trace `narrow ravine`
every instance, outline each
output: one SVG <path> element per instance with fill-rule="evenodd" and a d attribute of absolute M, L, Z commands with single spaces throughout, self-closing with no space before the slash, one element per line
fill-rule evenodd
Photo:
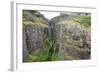
<path fill-rule="evenodd" d="M 37 11 L 33 10 L 23 10 L 23 62 L 29 62 L 52 61 L 69 60 L 77 60 L 90 59 L 91 57 L 91 31 L 90 14 L 88 13 L 73 13 L 70 15 L 69 15 L 66 13 L 62 13 L 58 16 L 51 18 L 53 19 L 48 20 L 44 15 Z"/>

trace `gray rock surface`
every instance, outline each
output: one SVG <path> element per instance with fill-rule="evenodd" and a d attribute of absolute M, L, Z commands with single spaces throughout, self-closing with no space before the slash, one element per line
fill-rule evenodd
<path fill-rule="evenodd" d="M 73 59 L 71 60 L 80 59 L 88 59 L 90 58 L 91 46 L 91 34 L 90 30 L 91 31 L 90 27 L 86 28 L 82 26 L 78 23 L 72 22 L 74 21 L 70 21 L 67 19 L 70 19 L 70 16 L 66 16 L 68 15 L 64 16 L 59 16 L 52 19 L 51 22 L 53 22 L 54 26 L 55 24 L 56 31 L 58 31 L 56 35 L 57 35 L 59 41 L 58 41 L 60 46 L 59 51 L 61 61 L 62 60 L 69 59 L 67 60 Z M 60 28 L 57 28 L 58 27 Z"/>
<path fill-rule="evenodd" d="M 71 15 L 69 14 L 63 13 L 60 15 L 51 19 L 52 20 L 47 20 L 44 16 L 37 11 L 31 10 L 23 10 L 23 61 L 25 61 L 25 59 L 28 55 L 29 54 L 38 52 L 42 47 L 43 49 L 44 43 L 43 45 L 44 35 L 47 34 L 48 34 L 55 38 L 56 38 L 56 42 L 57 46 L 60 46 L 58 47 L 54 47 L 54 50 L 58 50 L 59 58 L 59 60 L 75 60 L 86 59 L 90 59 L 91 57 L 91 28 L 89 27 L 86 28 L 80 25 L 80 23 L 75 22 L 71 20 L 72 17 L 78 15 L 76 14 L 75 13 Z M 87 16 L 89 14 L 83 14 Z M 82 14 L 77 14 L 80 15 L 84 15 Z M 90 17 L 90 14 L 89 15 Z M 52 57 L 52 54 L 51 55 Z"/>
<path fill-rule="evenodd" d="M 39 51 L 43 46 L 43 40 L 44 32 L 47 27 L 47 25 L 48 21 L 45 19 L 43 15 L 36 11 L 30 10 L 23 10 L 23 61 L 25 61 L 25 57 L 26 59 L 28 55 L 35 52 L 35 53 Z"/>

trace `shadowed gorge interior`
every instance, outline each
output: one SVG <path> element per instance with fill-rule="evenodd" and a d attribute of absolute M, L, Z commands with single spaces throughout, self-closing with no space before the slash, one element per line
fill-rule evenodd
<path fill-rule="evenodd" d="M 34 62 L 51 61 L 59 61 L 66 60 L 64 61 L 75 60 L 82 60 L 91 59 L 91 15 L 90 13 L 78 12 L 56 12 L 58 13 L 52 11 L 43 13 L 43 11 L 29 10 L 23 10 L 22 15 L 23 21 L 22 19 L 23 31 L 23 62 Z M 50 17 L 54 12 L 56 16 Z"/>

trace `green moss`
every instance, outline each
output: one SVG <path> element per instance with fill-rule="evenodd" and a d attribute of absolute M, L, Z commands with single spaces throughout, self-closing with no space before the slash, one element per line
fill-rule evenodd
<path fill-rule="evenodd" d="M 73 21 L 80 23 L 82 26 L 87 27 L 91 26 L 91 17 L 89 16 L 75 16 L 72 18 L 72 22 Z"/>
<path fill-rule="evenodd" d="M 35 27 L 35 26 L 38 27 L 42 27 L 47 28 L 49 26 L 39 22 L 35 23 L 30 21 L 25 21 L 23 22 L 25 28 L 26 27 L 31 25 Z"/>
<path fill-rule="evenodd" d="M 26 26 L 31 25 L 41 27 L 48 27 L 48 21 L 45 19 L 44 18 L 38 11 L 32 10 L 23 10 L 23 22 L 22 20 L 23 24 L 23 27 L 28 27 Z"/>

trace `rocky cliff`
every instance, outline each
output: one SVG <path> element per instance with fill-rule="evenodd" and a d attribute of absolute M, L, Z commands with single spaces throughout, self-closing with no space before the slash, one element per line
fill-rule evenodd
<path fill-rule="evenodd" d="M 28 55 L 34 52 L 36 52 L 41 48 L 43 47 L 43 36 L 45 35 L 44 32 L 47 27 L 48 27 L 48 22 L 46 18 L 45 20 L 45 17 L 43 15 L 36 11 L 28 10 L 23 10 L 23 60 L 25 61 Z"/>
<path fill-rule="evenodd" d="M 90 15 L 76 14 L 77 15 L 73 14 L 75 15 L 71 14 L 71 15 L 66 14 L 62 14 L 62 15 L 56 17 L 52 19 L 51 19 L 50 23 L 51 21 L 54 25 L 56 29 L 55 32 L 56 30 L 56 34 L 58 38 L 56 39 L 58 40 L 57 43 L 58 41 L 60 46 L 59 49 L 59 56 L 60 60 L 69 60 L 84 59 L 90 59 L 91 45 L 91 34 L 90 30 L 91 32 L 91 26 L 90 28 L 89 22 L 85 23 L 86 22 L 84 20 L 87 19 L 88 17 L 88 20 L 86 20 L 87 22 L 89 19 Z M 83 24 L 74 20 L 79 17 L 80 17 L 80 19 L 83 23 L 83 20 L 84 22 Z"/>
<path fill-rule="evenodd" d="M 75 60 L 90 59 L 91 57 L 91 29 L 90 14 L 86 13 L 72 13 L 70 14 L 66 13 L 62 13 L 58 16 L 51 19 L 52 20 L 47 20 L 40 12 L 32 10 L 23 10 L 23 60 L 24 62 L 31 61 L 29 62 L 36 61 L 43 61 L 66 60 Z"/>

